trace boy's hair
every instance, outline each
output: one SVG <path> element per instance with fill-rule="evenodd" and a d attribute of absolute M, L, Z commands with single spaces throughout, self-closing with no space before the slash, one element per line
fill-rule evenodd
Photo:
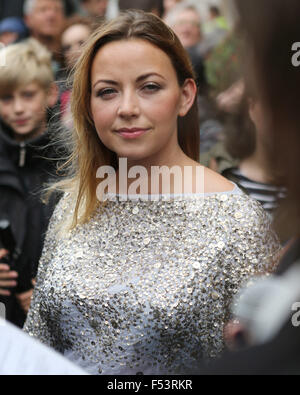
<path fill-rule="evenodd" d="M 38 83 L 43 89 L 48 90 L 54 81 L 54 75 L 51 62 L 51 55 L 49 51 L 35 39 L 31 38 L 22 42 L 8 46 L 1 50 L 0 55 L 2 51 L 5 59 L 5 67 L 0 67 L 0 88 L 1 96 L 10 93 L 16 89 L 34 82 Z"/>

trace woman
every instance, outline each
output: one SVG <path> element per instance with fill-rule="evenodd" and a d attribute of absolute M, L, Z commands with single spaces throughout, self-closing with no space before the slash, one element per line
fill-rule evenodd
<path fill-rule="evenodd" d="M 277 208 L 279 203 L 285 196 L 285 188 L 278 185 L 274 179 L 273 170 L 268 159 L 268 151 L 270 146 L 268 133 L 269 125 L 268 115 L 259 99 L 252 95 L 245 92 L 239 103 L 231 114 L 227 116 L 228 120 L 225 132 L 224 141 L 219 142 L 207 153 L 200 157 L 201 163 L 218 172 L 228 179 L 234 182 L 246 193 L 260 203 L 268 214 L 272 217 Z"/>
<path fill-rule="evenodd" d="M 73 166 L 69 180 L 61 183 L 60 188 L 67 192 L 59 204 L 51 222 L 40 267 L 35 294 L 25 329 L 31 335 L 52 346 L 93 374 L 179 373 L 195 366 L 197 360 L 218 355 L 223 348 L 222 328 L 227 319 L 228 305 L 241 283 L 256 272 L 270 271 L 274 266 L 278 243 L 270 230 L 263 212 L 254 201 L 242 194 L 235 185 L 208 169 L 202 168 L 196 161 L 199 155 L 196 89 L 193 72 L 185 51 L 174 33 L 155 16 L 138 11 L 128 11 L 95 32 L 79 61 L 75 72 L 72 108 L 75 120 L 74 151 L 70 162 Z M 118 176 L 124 172 L 121 159 L 127 161 L 129 169 L 111 188 L 117 192 L 104 202 L 104 191 L 99 194 L 97 176 L 103 177 L 104 172 L 114 170 Z M 163 165 L 184 175 L 183 179 L 170 177 L 169 193 L 165 193 L 165 180 L 160 178 L 157 190 L 142 194 L 152 182 L 151 171 Z M 138 167 L 143 177 L 133 196 L 129 196 L 137 184 L 130 173 Z M 180 180 L 187 188 L 180 192 Z M 183 172 L 186 167 L 194 172 Z"/>

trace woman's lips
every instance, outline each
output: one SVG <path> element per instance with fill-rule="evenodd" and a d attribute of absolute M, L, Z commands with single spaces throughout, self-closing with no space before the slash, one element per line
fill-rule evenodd
<path fill-rule="evenodd" d="M 116 131 L 119 135 L 126 139 L 134 139 L 139 137 L 143 135 L 147 132 L 149 131 L 149 129 L 133 128 L 131 129 L 123 128 Z"/>

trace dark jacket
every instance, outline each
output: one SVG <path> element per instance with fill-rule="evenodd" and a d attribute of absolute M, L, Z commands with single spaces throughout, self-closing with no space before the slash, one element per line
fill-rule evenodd
<path fill-rule="evenodd" d="M 47 205 L 41 202 L 41 192 L 43 184 L 55 176 L 55 167 L 58 161 L 46 159 L 55 157 L 53 146 L 49 145 L 50 141 L 49 132 L 45 132 L 42 136 L 25 143 L 19 143 L 12 139 L 10 130 L 0 122 L 0 219 L 9 220 L 16 243 L 21 252 L 19 257 L 15 263 L 16 269 L 19 273 L 18 285 L 14 292 L 20 293 L 30 289 L 30 282 L 36 275 L 39 259 L 41 255 L 44 237 L 55 204 L 54 199 Z M 6 305 L 6 319 L 22 327 L 25 316 L 18 307 L 15 297 L 13 295 L 8 298 L 2 298 Z"/>

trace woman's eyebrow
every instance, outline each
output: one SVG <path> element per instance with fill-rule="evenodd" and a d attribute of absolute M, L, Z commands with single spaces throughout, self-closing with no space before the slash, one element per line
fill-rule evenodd
<path fill-rule="evenodd" d="M 165 79 L 165 77 L 164 77 L 160 74 L 155 72 L 152 72 L 144 74 L 139 77 L 138 77 L 136 81 L 139 82 L 140 82 L 152 76 L 157 76 L 163 79 Z"/>
<path fill-rule="evenodd" d="M 140 76 L 136 79 L 136 82 L 140 82 L 152 76 L 157 76 L 163 79 L 166 79 L 161 74 L 154 72 L 149 72 L 151 73 L 147 73 Z M 114 80 L 106 79 L 99 79 L 101 80 L 97 80 L 95 84 L 94 83 L 93 88 L 99 83 L 103 83 L 117 86 L 118 84 L 118 82 Z"/>
<path fill-rule="evenodd" d="M 113 85 L 118 85 L 118 83 L 116 81 L 112 80 L 107 80 L 103 79 L 102 81 L 102 79 L 97 81 L 96 82 L 93 86 L 93 88 L 99 83 L 103 83 Z"/>

